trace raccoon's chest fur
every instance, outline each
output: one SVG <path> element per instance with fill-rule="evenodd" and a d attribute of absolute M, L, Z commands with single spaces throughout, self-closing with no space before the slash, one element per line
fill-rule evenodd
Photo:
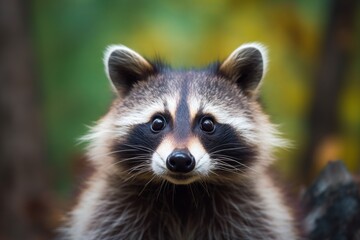
<path fill-rule="evenodd" d="M 260 196 L 255 194 L 251 185 L 246 186 L 233 184 L 234 185 L 195 184 L 180 186 L 169 184 L 150 184 L 144 187 L 144 185 L 120 184 L 114 182 L 113 186 L 108 186 L 102 198 L 98 199 L 94 208 L 85 210 L 91 212 L 91 222 L 84 219 L 86 223 L 85 230 L 81 235 L 81 239 L 170 239 L 178 240 L 189 239 L 286 239 L 276 235 L 271 226 L 272 219 L 265 212 L 264 206 L 261 202 Z"/>

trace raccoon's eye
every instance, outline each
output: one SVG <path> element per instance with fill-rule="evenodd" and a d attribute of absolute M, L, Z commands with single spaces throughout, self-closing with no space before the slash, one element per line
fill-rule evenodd
<path fill-rule="evenodd" d="M 213 133 L 215 129 L 215 125 L 213 119 L 209 117 L 203 117 L 200 121 L 200 126 L 201 130 L 207 133 Z"/>
<path fill-rule="evenodd" d="M 166 121 L 164 117 L 159 115 L 157 116 L 155 116 L 152 121 L 151 126 L 151 132 L 152 130 L 155 134 L 156 133 L 164 129 L 166 124 Z"/>

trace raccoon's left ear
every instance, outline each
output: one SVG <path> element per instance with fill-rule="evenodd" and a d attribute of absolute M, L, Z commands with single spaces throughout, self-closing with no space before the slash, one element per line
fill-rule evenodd
<path fill-rule="evenodd" d="M 252 96 L 256 95 L 258 87 L 264 75 L 266 70 L 267 60 L 267 53 L 266 49 L 263 45 L 256 43 L 251 43 L 242 45 L 233 52 L 230 55 L 219 67 L 219 73 L 223 75 L 236 83 L 248 96 Z"/>
<path fill-rule="evenodd" d="M 107 48 L 104 57 L 105 71 L 113 87 L 117 93 L 121 96 L 125 96 L 132 88 L 137 82 L 144 80 L 149 76 L 155 74 L 155 70 L 151 63 L 150 63 L 138 53 L 125 46 L 121 45 L 112 45 Z"/>

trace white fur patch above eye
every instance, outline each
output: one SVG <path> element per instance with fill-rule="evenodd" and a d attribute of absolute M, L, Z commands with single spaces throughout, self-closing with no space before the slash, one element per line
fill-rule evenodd
<path fill-rule="evenodd" d="M 228 124 L 232 126 L 241 132 L 244 137 L 251 142 L 253 141 L 254 135 L 253 137 L 254 124 L 250 122 L 246 115 L 236 114 L 232 113 L 231 115 L 227 113 L 226 109 L 227 108 L 219 104 L 213 103 L 210 104 L 208 103 L 201 104 L 195 97 L 191 97 L 189 102 L 191 119 L 193 120 L 201 107 L 204 114 L 208 114 L 214 116 L 217 122 L 221 124 Z"/>
<path fill-rule="evenodd" d="M 148 123 L 152 118 L 155 114 L 159 113 L 161 114 L 169 111 L 172 119 L 174 119 L 177 106 L 177 101 L 176 96 L 170 96 L 165 99 L 157 99 L 157 101 L 150 102 L 144 103 L 138 105 L 134 108 L 130 109 L 126 108 L 124 113 L 119 113 L 119 114 L 115 121 L 115 126 L 120 128 L 125 127 L 133 126 L 134 125 Z"/>
<path fill-rule="evenodd" d="M 174 94 L 173 96 L 170 96 L 166 98 L 167 99 L 163 101 L 166 102 L 166 110 L 168 110 L 170 114 L 172 119 L 175 119 L 176 113 L 177 108 L 179 103 L 179 96 Z"/>
<path fill-rule="evenodd" d="M 134 109 L 127 109 L 126 114 L 121 114 L 115 121 L 115 126 L 120 127 L 132 126 L 134 125 L 141 124 L 149 122 L 154 115 L 154 114 L 164 112 L 165 110 L 164 105 L 162 101 L 157 101 L 159 102 L 148 103 L 150 104 L 146 106 L 142 105 Z"/>
<path fill-rule="evenodd" d="M 231 113 L 231 114 L 226 111 L 224 106 L 218 105 L 211 105 L 209 104 L 204 106 L 203 111 L 204 113 L 208 113 L 214 116 L 216 121 L 221 124 L 227 124 L 231 126 L 237 130 L 242 136 L 250 142 L 254 142 L 254 133 L 255 127 L 254 125 L 245 114 L 237 114 Z"/>
<path fill-rule="evenodd" d="M 194 120 L 199 111 L 199 110 L 201 106 L 201 104 L 199 100 L 194 96 L 190 96 L 188 100 L 188 104 L 190 113 L 190 119 L 193 120 Z"/>

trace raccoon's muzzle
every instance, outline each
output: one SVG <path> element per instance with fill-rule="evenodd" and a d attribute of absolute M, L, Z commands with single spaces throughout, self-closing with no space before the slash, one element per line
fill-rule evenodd
<path fill-rule="evenodd" d="M 195 159 L 191 153 L 186 149 L 175 149 L 168 157 L 166 161 L 166 167 L 171 171 L 177 173 L 186 173 L 190 172 L 194 169 L 195 165 Z"/>

